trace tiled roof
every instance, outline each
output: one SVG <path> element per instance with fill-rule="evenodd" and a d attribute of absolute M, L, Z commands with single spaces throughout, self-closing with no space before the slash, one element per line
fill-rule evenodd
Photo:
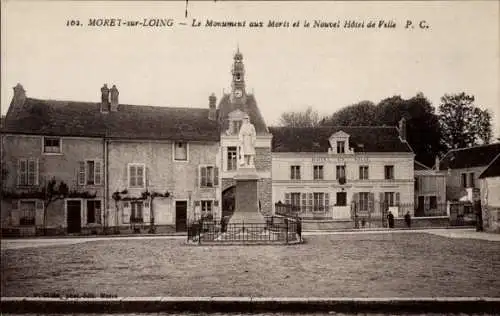
<path fill-rule="evenodd" d="M 496 177 L 500 177 L 500 152 L 493 160 L 485 170 L 480 174 L 479 178 Z"/>
<path fill-rule="evenodd" d="M 445 155 L 440 162 L 440 170 L 453 169 L 458 169 L 476 167 L 487 166 L 500 152 L 500 143 L 494 143 L 492 144 L 472 147 L 452 150 Z"/>
<path fill-rule="evenodd" d="M 100 112 L 100 103 L 44 100 L 27 98 L 24 105 L 10 107 L 5 124 L 4 132 L 49 135 L 99 137 L 145 139 L 160 139 L 212 141 L 218 141 L 220 134 L 217 125 L 217 121 L 208 119 L 208 108 L 183 108 L 124 105 L 120 104 L 118 111 L 105 113 Z"/>
<path fill-rule="evenodd" d="M 272 152 L 327 152 L 330 146 L 329 141 L 330 136 L 339 131 L 343 131 L 350 135 L 349 142 L 350 147 L 354 148 L 355 152 L 412 152 L 410 146 L 399 138 L 399 133 L 396 127 L 362 127 L 337 126 L 333 127 L 306 127 L 302 128 L 286 127 L 270 127 L 269 130 L 273 135 L 272 144 Z"/>
<path fill-rule="evenodd" d="M 249 114 L 250 122 L 254 125 L 257 135 L 269 134 L 268 133 L 267 127 L 258 107 L 254 95 L 248 94 L 246 98 L 246 102 L 243 104 L 236 104 L 231 102 L 229 94 L 224 94 L 221 99 L 218 106 L 219 112 L 219 121 L 221 125 L 221 130 L 224 131 L 229 128 L 228 114 L 238 109 Z"/>

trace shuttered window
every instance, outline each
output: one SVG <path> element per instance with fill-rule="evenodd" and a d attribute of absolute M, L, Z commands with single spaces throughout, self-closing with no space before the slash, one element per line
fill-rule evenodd
<path fill-rule="evenodd" d="M 87 160 L 79 162 L 78 168 L 78 185 L 101 185 L 103 177 L 102 172 L 103 168 L 101 160 Z"/>
<path fill-rule="evenodd" d="M 20 186 L 33 186 L 38 185 L 39 172 L 38 167 L 38 159 L 18 159 L 18 173 L 17 184 Z"/>
<path fill-rule="evenodd" d="M 218 168 L 213 166 L 200 166 L 199 170 L 200 178 L 200 187 L 213 187 L 218 186 L 219 182 Z"/>

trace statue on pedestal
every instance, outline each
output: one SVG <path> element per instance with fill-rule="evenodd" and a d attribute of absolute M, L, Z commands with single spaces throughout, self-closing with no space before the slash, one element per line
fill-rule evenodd
<path fill-rule="evenodd" d="M 239 134 L 240 159 L 240 165 L 243 167 L 254 167 L 255 148 L 256 142 L 256 133 L 254 125 L 250 123 L 249 116 L 245 114 L 243 121 Z"/>

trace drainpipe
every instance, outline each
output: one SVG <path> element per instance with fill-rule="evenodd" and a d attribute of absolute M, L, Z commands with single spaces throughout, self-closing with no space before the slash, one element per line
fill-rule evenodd
<path fill-rule="evenodd" d="M 103 154 L 104 158 L 104 173 L 105 171 L 104 180 L 104 204 L 105 208 L 104 213 L 105 211 L 104 222 L 104 230 L 107 231 L 109 224 L 109 212 L 108 197 L 109 193 L 108 182 L 108 141 L 106 137 L 104 137 L 103 142 L 104 150 Z"/>

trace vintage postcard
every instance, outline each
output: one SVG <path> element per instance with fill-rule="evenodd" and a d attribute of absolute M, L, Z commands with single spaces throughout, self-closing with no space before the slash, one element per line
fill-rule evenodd
<path fill-rule="evenodd" d="M 484 313 L 491 316 L 500 309 L 500 4 L 495 1 L 1 1 L 1 168 L 1 311 L 60 313 L 126 313 L 177 312 L 182 315 L 215 312 L 286 316 L 289 312 L 320 313 Z"/>

